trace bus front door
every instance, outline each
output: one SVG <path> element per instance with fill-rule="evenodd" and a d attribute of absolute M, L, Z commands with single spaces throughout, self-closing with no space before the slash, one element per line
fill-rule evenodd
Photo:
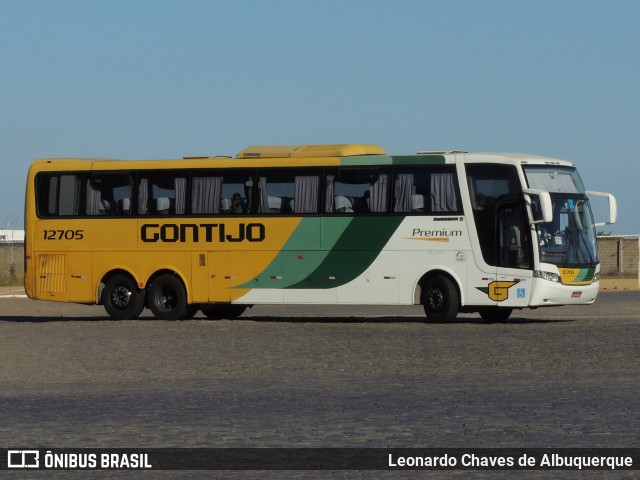
<path fill-rule="evenodd" d="M 494 289 L 494 297 L 498 306 L 512 308 L 524 307 L 528 305 L 532 282 L 532 250 L 531 239 L 525 205 L 522 199 L 505 201 L 496 205 L 497 223 L 497 283 Z"/>

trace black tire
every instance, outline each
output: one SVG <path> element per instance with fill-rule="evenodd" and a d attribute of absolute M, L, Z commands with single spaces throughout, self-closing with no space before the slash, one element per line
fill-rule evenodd
<path fill-rule="evenodd" d="M 496 322 L 505 322 L 510 316 L 513 310 L 509 308 L 489 307 L 488 308 L 484 308 L 479 311 L 481 318 L 486 321 L 491 323 Z"/>
<path fill-rule="evenodd" d="M 422 302 L 427 319 L 432 322 L 449 322 L 455 320 L 458 312 L 459 300 L 459 294 L 453 282 L 447 277 L 440 275 L 436 275 L 428 280 L 424 286 L 422 297 Z"/>
<path fill-rule="evenodd" d="M 235 319 L 239 317 L 247 309 L 247 305 L 219 304 L 201 307 L 201 310 L 206 317 L 212 320 L 231 319 Z"/>
<path fill-rule="evenodd" d="M 151 284 L 149 288 L 147 301 L 149 307 L 157 318 L 161 320 L 178 320 L 184 318 L 187 314 L 187 299 L 185 287 L 179 278 L 174 275 L 168 274 L 164 274 L 156 278 Z"/>
<path fill-rule="evenodd" d="M 144 290 L 139 290 L 131 278 L 125 275 L 117 274 L 111 277 L 106 283 L 102 293 L 102 302 L 105 309 L 108 314 L 112 319 L 117 320 L 136 319 L 144 309 Z"/>

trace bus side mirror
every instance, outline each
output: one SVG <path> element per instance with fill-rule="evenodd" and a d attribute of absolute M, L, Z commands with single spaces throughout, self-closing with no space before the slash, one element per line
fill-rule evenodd
<path fill-rule="evenodd" d="M 544 190 L 534 189 L 523 189 L 523 193 L 530 195 L 535 195 L 539 198 L 542 220 L 533 220 L 529 223 L 533 224 L 542 223 L 547 223 L 553 221 L 553 211 L 551 199 L 549 192 Z"/>
<path fill-rule="evenodd" d="M 595 227 L 604 226 L 610 224 L 615 224 L 617 220 L 617 203 L 616 199 L 613 195 L 608 193 L 591 191 L 586 191 L 587 195 L 591 196 L 595 196 L 604 197 L 608 199 L 609 207 L 609 222 L 599 222 L 594 224 Z"/>

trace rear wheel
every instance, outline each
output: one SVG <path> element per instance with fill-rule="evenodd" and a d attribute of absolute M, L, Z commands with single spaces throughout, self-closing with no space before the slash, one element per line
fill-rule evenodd
<path fill-rule="evenodd" d="M 125 275 L 117 274 L 111 277 L 106 283 L 102 295 L 102 302 L 105 309 L 111 318 L 115 320 L 136 319 L 140 314 L 144 308 L 144 290 L 139 290 L 131 278 Z"/>
<path fill-rule="evenodd" d="M 497 308 L 499 307 L 492 308 L 490 307 L 479 310 L 479 313 L 482 319 L 488 322 L 505 322 L 510 316 L 513 310 L 509 308 Z"/>
<path fill-rule="evenodd" d="M 428 280 L 425 284 L 422 296 L 422 301 L 425 313 L 429 321 L 436 322 L 447 322 L 455 320 L 458 312 L 459 297 L 457 289 L 450 279 L 441 275 L 436 275 Z"/>
<path fill-rule="evenodd" d="M 156 318 L 163 320 L 176 320 L 184 318 L 188 314 L 186 291 L 180 279 L 174 275 L 164 274 L 156 278 L 151 284 L 149 288 L 148 299 L 148 304 Z"/>
<path fill-rule="evenodd" d="M 201 308 L 201 310 L 206 317 L 212 320 L 229 319 L 234 319 L 239 317 L 247 309 L 246 305 L 218 304 Z"/>

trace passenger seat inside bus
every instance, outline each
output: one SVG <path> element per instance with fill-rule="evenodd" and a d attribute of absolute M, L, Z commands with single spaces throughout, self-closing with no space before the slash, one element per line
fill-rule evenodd
<path fill-rule="evenodd" d="M 111 201 L 107 199 L 101 199 L 99 202 L 98 211 L 99 215 L 109 215 L 113 214 Z"/>
<path fill-rule="evenodd" d="M 158 214 L 166 215 L 171 213 L 171 201 L 169 197 L 158 197 L 156 200 L 156 206 L 157 206 L 156 210 Z"/>
<path fill-rule="evenodd" d="M 277 196 L 268 196 L 268 213 L 279 213 L 281 212 L 282 204 L 282 198 Z"/>
<path fill-rule="evenodd" d="M 410 196 L 410 204 L 411 212 L 424 212 L 424 196 L 419 194 L 415 194 Z"/>
<path fill-rule="evenodd" d="M 131 213 L 130 204 L 130 198 L 123 198 L 119 200 L 118 201 L 118 211 L 119 213 L 124 215 L 128 215 Z"/>
<path fill-rule="evenodd" d="M 232 203 L 231 199 L 226 197 L 221 199 L 220 206 L 220 213 L 225 214 L 229 214 L 231 213 Z"/>
<path fill-rule="evenodd" d="M 345 196 L 339 195 L 334 198 L 335 211 L 339 213 L 352 213 L 354 212 L 352 203 L 350 199 Z"/>

